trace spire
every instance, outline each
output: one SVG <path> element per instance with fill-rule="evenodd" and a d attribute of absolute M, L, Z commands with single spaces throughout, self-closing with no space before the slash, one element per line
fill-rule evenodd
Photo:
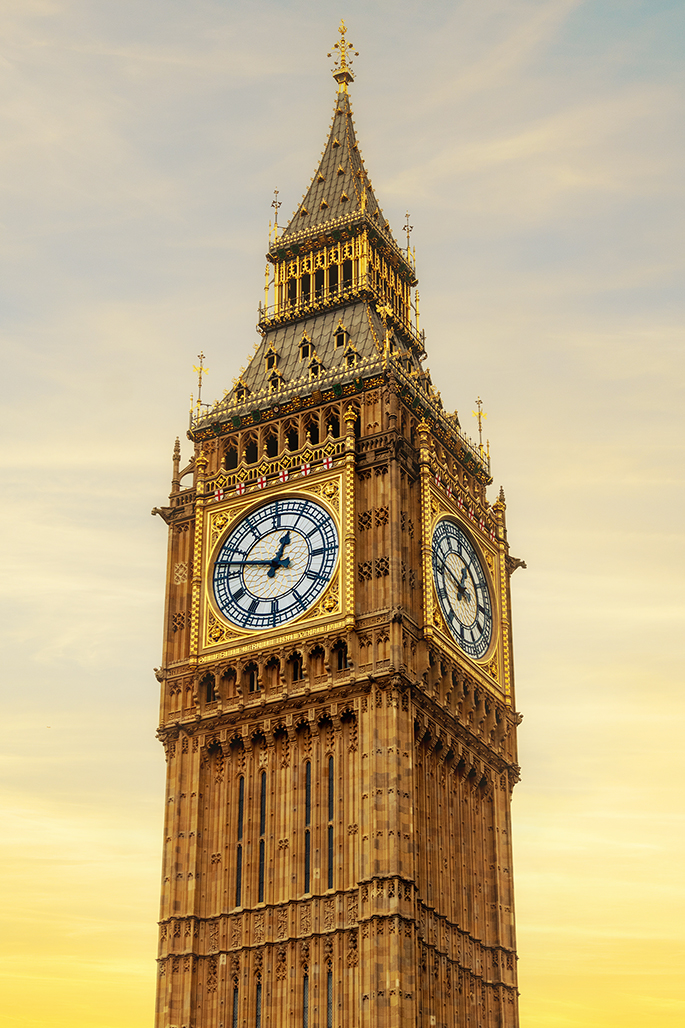
<path fill-rule="evenodd" d="M 350 53 L 358 54 L 345 37 L 346 26 L 341 22 L 340 33 L 342 38 L 332 47 L 338 54 L 333 74 L 338 84 L 338 91 L 329 135 L 317 170 L 306 193 L 287 226 L 271 249 L 277 251 L 322 229 L 336 229 L 347 223 L 365 220 L 399 250 L 387 221 L 383 215 L 364 165 L 356 138 L 351 106 L 347 88 L 353 77 L 350 67 Z"/>

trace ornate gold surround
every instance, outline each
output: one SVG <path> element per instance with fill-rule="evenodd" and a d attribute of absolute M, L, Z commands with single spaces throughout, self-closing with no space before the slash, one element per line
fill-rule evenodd
<path fill-rule="evenodd" d="M 212 651 L 206 659 L 216 659 L 218 647 L 228 654 L 256 650 L 332 628 L 332 622 L 343 627 L 350 611 L 350 596 L 354 600 L 354 578 L 350 574 L 350 563 L 346 558 L 347 523 L 353 523 L 345 501 L 345 468 L 340 467 L 328 472 L 313 474 L 311 478 L 291 481 L 213 503 L 205 513 L 205 564 L 202 570 L 202 593 L 200 635 L 200 654 Z M 330 583 L 315 604 L 285 626 L 259 631 L 241 629 L 231 624 L 220 612 L 213 597 L 212 572 L 215 557 L 224 539 L 235 522 L 257 506 L 275 499 L 295 496 L 314 497 L 333 517 L 339 534 L 340 548 L 337 562 Z M 308 628 L 297 628 L 306 620 Z"/>
<path fill-rule="evenodd" d="M 508 623 L 508 612 L 506 608 L 506 589 L 500 588 L 504 566 L 504 549 L 501 539 L 489 540 L 482 531 L 475 532 L 474 526 L 459 507 L 457 499 L 439 490 L 430 480 L 424 483 L 424 498 L 426 502 L 422 521 L 425 561 L 424 571 L 426 583 L 430 582 L 430 587 L 424 589 L 424 629 L 426 637 L 439 639 L 440 645 L 461 662 L 465 661 L 480 672 L 488 686 L 508 696 L 510 677 L 508 651 L 501 644 L 503 626 Z M 432 537 L 437 523 L 444 517 L 451 517 L 463 528 L 481 558 L 490 591 L 493 608 L 493 626 L 492 641 L 484 658 L 476 659 L 463 652 L 455 643 L 444 622 L 435 590 L 432 571 Z"/>

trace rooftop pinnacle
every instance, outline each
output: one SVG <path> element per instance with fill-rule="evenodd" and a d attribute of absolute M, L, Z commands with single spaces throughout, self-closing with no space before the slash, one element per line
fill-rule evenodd
<path fill-rule="evenodd" d="M 347 87 L 348 83 L 353 82 L 354 78 L 350 68 L 351 60 L 348 65 L 347 55 L 349 51 L 358 57 L 358 53 L 354 48 L 353 44 L 348 42 L 345 35 L 346 31 L 346 27 L 343 20 L 341 20 L 339 31 L 341 39 L 334 44 L 332 49 L 338 51 L 338 55 L 335 60 L 335 66 L 333 70 L 333 77 L 338 83 L 338 92 L 347 92 Z M 332 52 L 327 55 L 329 57 L 333 56 Z"/>

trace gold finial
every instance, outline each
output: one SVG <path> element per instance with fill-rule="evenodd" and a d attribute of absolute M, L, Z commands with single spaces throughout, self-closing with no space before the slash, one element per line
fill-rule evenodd
<path fill-rule="evenodd" d="M 479 440 L 479 449 L 481 456 L 483 455 L 482 432 L 482 420 L 487 417 L 487 413 L 482 410 L 483 402 L 479 396 L 476 401 L 478 411 L 472 411 L 473 416 L 477 418 L 478 422 Z"/>
<path fill-rule="evenodd" d="M 407 259 L 410 263 L 410 235 L 413 230 L 413 226 L 409 225 L 409 212 L 407 211 L 405 216 L 406 220 L 404 230 L 406 234 L 407 242 Z"/>
<path fill-rule="evenodd" d="M 335 65 L 333 70 L 333 77 L 338 83 L 338 93 L 346 93 L 348 83 L 353 82 L 354 77 L 351 71 L 351 60 L 348 62 L 348 53 L 352 53 L 356 56 L 359 56 L 358 52 L 354 49 L 354 45 L 347 41 L 346 36 L 346 27 L 344 21 L 341 20 L 339 31 L 341 39 L 334 44 L 332 50 L 337 50 L 338 54 L 335 59 Z M 332 57 L 334 53 L 330 52 L 327 56 Z"/>
<path fill-rule="evenodd" d="M 205 356 L 202 350 L 198 356 L 199 362 L 199 366 L 193 366 L 193 370 L 198 374 L 198 392 L 197 407 L 199 408 L 201 404 L 202 375 L 208 373 L 208 369 L 204 368 L 203 364 Z"/>
<path fill-rule="evenodd" d="M 273 230 L 273 237 L 275 243 L 278 237 L 278 222 L 277 224 L 278 211 L 283 202 L 278 201 L 279 189 L 274 189 L 274 199 L 271 204 L 275 211 Z"/>
<path fill-rule="evenodd" d="M 178 437 L 176 437 L 173 454 L 172 492 L 177 492 L 180 487 L 180 462 L 181 458 L 180 441 Z"/>

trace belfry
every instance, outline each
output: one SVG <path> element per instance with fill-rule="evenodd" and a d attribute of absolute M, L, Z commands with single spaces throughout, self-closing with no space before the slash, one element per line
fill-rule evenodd
<path fill-rule="evenodd" d="M 316 173 L 285 230 L 271 233 L 266 294 L 259 315 L 260 343 L 233 386 L 215 406 L 195 406 L 188 434 L 195 454 L 183 468 L 177 440 L 169 505 L 158 509 L 169 529 L 159 737 L 166 751 L 167 777 L 156 1028 L 514 1028 L 518 1026 L 510 811 L 511 791 L 518 778 L 509 579 L 521 562 L 509 556 L 503 491 L 490 503 L 489 452 L 463 434 L 457 414 L 446 411 L 425 367 L 425 337 L 419 326 L 415 265 L 410 246 L 398 246 L 376 198 L 357 144 L 349 97 L 351 46 L 341 25 L 334 75 L 338 88 L 329 136 Z"/>

